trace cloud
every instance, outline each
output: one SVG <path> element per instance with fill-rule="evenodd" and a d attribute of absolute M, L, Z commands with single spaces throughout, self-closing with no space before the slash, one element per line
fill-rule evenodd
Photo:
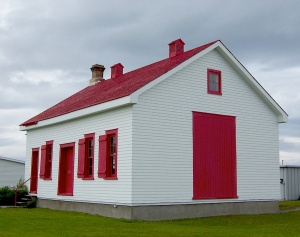
<path fill-rule="evenodd" d="M 287 165 L 300 165 L 300 157 L 299 152 L 280 151 L 280 164 Z"/>
<path fill-rule="evenodd" d="M 264 64 L 260 64 L 254 63 L 246 65 L 248 69 L 252 74 L 259 82 L 271 95 L 289 115 L 292 118 L 300 118 L 300 111 L 299 107 L 300 101 L 300 93 L 299 95 L 300 82 L 299 78 L 300 74 L 300 65 L 297 67 L 278 68 L 274 68 L 267 62 Z"/>
<path fill-rule="evenodd" d="M 12 10 L 11 6 L 6 2 L 7 3 L 1 4 L 0 15 L 0 32 L 3 31 L 7 30 L 8 26 L 8 22 L 6 21 L 7 17 Z"/>
<path fill-rule="evenodd" d="M 288 160 L 294 157 L 296 153 L 300 163 L 300 136 L 296 137 L 288 136 L 280 136 L 280 151 L 289 153 L 293 153 L 293 154 L 290 158 L 286 156 L 285 159 Z"/>
<path fill-rule="evenodd" d="M 67 97 L 88 85 L 88 79 L 82 76 L 82 72 L 75 71 L 71 73 L 65 70 L 57 69 L 55 70 L 34 70 L 14 71 L 8 75 L 8 80 L 4 82 L 0 88 L 0 99 L 2 102 L 0 105 L 0 109 L 33 108 L 45 109 Z"/>
<path fill-rule="evenodd" d="M 285 165 L 290 165 L 295 164 L 300 165 L 300 118 L 291 118 L 287 124 L 280 124 L 280 138 L 279 136 L 280 144 L 280 160 L 284 160 Z"/>
<path fill-rule="evenodd" d="M 10 1 L 0 0 L 0 101 L 1 123 L 0 130 L 5 139 L 0 145 L 0 155 L 14 158 L 21 157 L 24 150 L 24 136 L 18 130 L 18 124 L 39 113 L 72 94 L 86 87 L 91 76 L 90 67 L 96 63 L 102 64 L 107 68 L 104 74 L 106 78 L 110 77 L 109 67 L 120 61 L 125 67 L 124 72 L 129 71 L 167 57 L 168 53 L 168 43 L 178 38 L 183 38 L 187 50 L 217 39 L 221 40 L 239 60 L 253 75 L 290 116 L 288 124 L 280 124 L 280 144 L 281 154 L 287 161 L 290 154 L 292 161 L 300 151 L 296 142 L 300 135 L 300 99 L 299 95 L 300 81 L 300 48 L 297 43 L 300 36 L 300 2 L 295 0 L 283 2 L 279 0 L 253 1 L 243 1 L 229 0 L 221 5 L 219 0 L 204 1 L 192 0 L 187 3 L 183 1 L 134 0 L 124 1 L 113 0 L 109 1 L 60 1 L 56 0 L 36 1 Z M 18 149 L 13 149 L 12 141 L 18 143 Z"/>
<path fill-rule="evenodd" d="M 284 142 L 293 144 L 299 147 L 300 149 L 300 137 L 281 137 L 281 140 Z"/>
<path fill-rule="evenodd" d="M 13 83 L 20 84 L 24 84 L 35 85 L 39 84 L 43 82 L 46 82 L 54 86 L 58 84 L 63 84 L 61 83 L 65 81 L 64 80 L 60 80 L 58 79 L 64 78 L 69 81 L 67 75 L 68 77 L 67 72 L 66 72 L 62 70 L 38 70 L 36 71 L 31 70 L 27 71 L 16 71 L 12 73 L 10 77 L 10 81 Z"/>
<path fill-rule="evenodd" d="M 24 132 L 20 132 L 19 129 L 18 124 L 25 119 L 28 115 L 37 113 L 37 110 L 21 109 L 12 109 L 8 110 L 0 109 L 0 125 L 1 123 L 0 132 L 0 156 L 8 157 L 13 158 L 24 160 L 25 159 L 26 141 L 26 137 Z"/>

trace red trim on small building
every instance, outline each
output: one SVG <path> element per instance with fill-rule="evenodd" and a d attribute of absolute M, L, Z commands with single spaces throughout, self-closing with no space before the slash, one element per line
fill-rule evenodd
<path fill-rule="evenodd" d="M 207 91 L 209 94 L 222 95 L 222 84 L 221 71 L 212 69 L 207 69 Z"/>

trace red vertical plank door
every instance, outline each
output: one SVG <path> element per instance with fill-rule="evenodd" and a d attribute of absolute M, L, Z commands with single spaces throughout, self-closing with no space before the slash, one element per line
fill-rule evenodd
<path fill-rule="evenodd" d="M 236 132 L 235 117 L 222 115 L 197 112 L 193 112 L 193 199 L 212 199 L 233 198 L 237 198 L 236 162 Z"/>
<path fill-rule="evenodd" d="M 65 152 L 66 172 L 66 179 L 65 177 L 66 182 L 65 189 L 65 193 L 69 194 L 73 194 L 73 181 L 74 179 L 73 174 L 74 176 L 73 167 L 74 162 L 73 155 L 73 150 L 70 146 L 69 148 L 65 148 Z"/>
<path fill-rule="evenodd" d="M 74 145 L 75 144 L 71 143 L 69 144 L 65 144 L 61 145 L 59 168 L 58 193 L 60 195 L 73 195 L 74 179 Z"/>
<path fill-rule="evenodd" d="M 30 189 L 30 193 L 37 193 L 38 175 L 38 164 L 39 154 L 39 150 L 37 147 L 36 149 L 32 149 L 32 155 L 31 168 L 31 172 Z"/>

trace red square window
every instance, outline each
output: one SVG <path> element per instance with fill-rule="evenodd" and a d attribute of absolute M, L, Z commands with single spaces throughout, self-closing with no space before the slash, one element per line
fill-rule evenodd
<path fill-rule="evenodd" d="M 207 69 L 207 92 L 210 94 L 222 95 L 222 84 L 221 75 L 221 71 L 211 69 Z"/>

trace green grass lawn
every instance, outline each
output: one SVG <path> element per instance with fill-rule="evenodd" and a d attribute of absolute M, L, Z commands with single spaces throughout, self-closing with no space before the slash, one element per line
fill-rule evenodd
<path fill-rule="evenodd" d="M 56 211 L 47 209 L 37 208 L 33 209 L 17 208 L 5 208 L 0 210 L 0 236 L 77 236 L 137 236 L 141 237 L 146 236 L 210 236 L 272 236 L 300 236 L 300 211 L 296 211 L 285 213 L 261 215 L 245 215 L 202 218 L 196 219 L 154 222 L 132 221 L 121 219 L 117 219 L 107 218 L 99 216 L 73 212 Z M 281 207 L 285 209 L 286 206 L 300 207 L 300 201 L 296 202 L 292 204 L 288 202 L 281 203 Z"/>
<path fill-rule="evenodd" d="M 286 201 L 280 202 L 279 206 L 281 210 L 291 210 L 296 208 L 300 208 L 300 201 L 298 200 L 296 201 Z"/>

